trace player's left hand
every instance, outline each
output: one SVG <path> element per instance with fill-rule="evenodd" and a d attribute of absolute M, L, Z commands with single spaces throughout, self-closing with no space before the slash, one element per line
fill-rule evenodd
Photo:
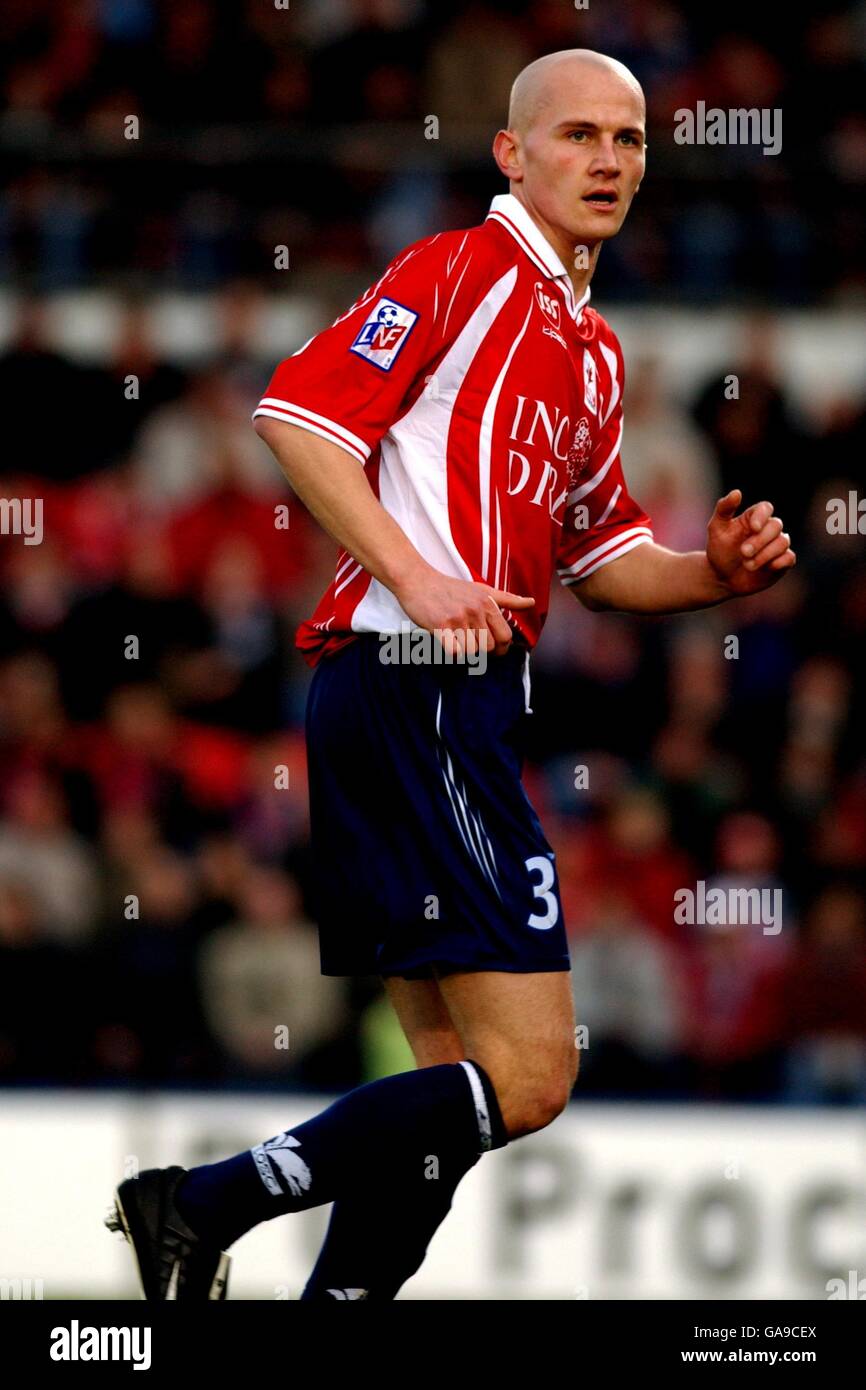
<path fill-rule="evenodd" d="M 749 595 L 770 587 L 796 564 L 796 554 L 791 548 L 790 536 L 784 531 L 782 520 L 773 515 L 773 505 L 765 500 L 748 508 L 739 516 L 734 515 L 742 501 L 742 491 L 735 489 L 718 501 L 708 526 L 707 558 L 713 570 L 733 595 Z"/>

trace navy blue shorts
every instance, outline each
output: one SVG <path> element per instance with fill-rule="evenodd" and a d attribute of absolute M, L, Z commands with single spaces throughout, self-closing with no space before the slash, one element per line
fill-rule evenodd
<path fill-rule="evenodd" d="M 379 974 L 421 979 L 460 970 L 528 973 L 568 970 L 570 965 L 554 855 L 520 781 L 527 715 L 524 682 L 525 649 L 514 644 L 504 657 L 490 655 L 483 675 L 467 665 L 383 664 L 379 634 L 363 634 L 315 667 L 306 712 L 314 902 L 319 928 L 322 974 L 329 975 Z"/>

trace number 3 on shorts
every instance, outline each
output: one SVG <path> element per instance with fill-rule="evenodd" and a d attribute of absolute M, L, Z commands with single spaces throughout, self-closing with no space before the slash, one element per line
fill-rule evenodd
<path fill-rule="evenodd" d="M 534 896 L 544 902 L 547 910 L 544 916 L 534 913 L 529 916 L 527 924 L 532 928 L 543 930 L 552 928 L 557 922 L 559 915 L 559 907 L 555 894 L 549 891 L 554 881 L 554 871 L 552 861 L 543 855 L 529 857 L 525 862 L 525 866 L 531 872 L 538 869 L 540 876 L 540 882 L 532 884 Z"/>

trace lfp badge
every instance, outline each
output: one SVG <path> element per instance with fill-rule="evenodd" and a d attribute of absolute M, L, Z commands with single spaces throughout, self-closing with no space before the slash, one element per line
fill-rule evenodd
<path fill-rule="evenodd" d="M 382 297 L 375 305 L 351 346 L 350 350 L 364 357 L 382 370 L 389 371 L 418 319 L 418 314 L 395 301 Z"/>

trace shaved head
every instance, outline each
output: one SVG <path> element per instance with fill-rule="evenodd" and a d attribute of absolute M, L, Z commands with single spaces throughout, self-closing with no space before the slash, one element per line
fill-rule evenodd
<path fill-rule="evenodd" d="M 642 89 L 636 78 L 624 64 L 608 56 L 589 49 L 567 49 L 543 56 L 531 63 L 519 73 L 511 88 L 508 117 L 508 128 L 522 134 L 526 133 L 548 106 L 556 103 L 564 86 L 579 90 L 581 82 L 588 74 L 604 72 L 611 77 L 617 78 L 639 98 L 641 106 L 645 112 L 645 103 Z"/>
<path fill-rule="evenodd" d="M 575 290 L 582 290 L 591 278 L 602 242 L 618 234 L 644 174 L 646 161 L 646 102 L 639 82 L 623 63 L 595 50 L 578 48 L 547 54 L 521 70 L 511 88 L 507 128 L 497 131 L 492 151 L 500 172 L 508 179 L 512 195 L 522 204 L 569 271 Z M 576 264 L 577 248 L 581 248 L 580 264 Z"/>

